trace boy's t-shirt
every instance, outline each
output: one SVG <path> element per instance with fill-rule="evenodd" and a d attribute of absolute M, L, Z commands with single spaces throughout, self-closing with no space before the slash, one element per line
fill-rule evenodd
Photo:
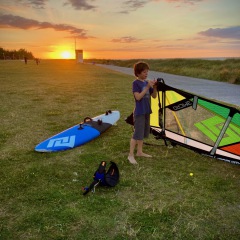
<path fill-rule="evenodd" d="M 142 99 L 138 101 L 135 98 L 135 104 L 134 115 L 137 116 L 137 115 L 150 114 L 152 113 L 150 102 L 151 95 L 153 92 L 153 88 L 149 88 L 149 89 Z M 147 81 L 141 81 L 137 79 L 134 82 L 133 80 L 132 89 L 132 93 L 137 92 L 141 93 L 146 87 L 148 83 Z"/>

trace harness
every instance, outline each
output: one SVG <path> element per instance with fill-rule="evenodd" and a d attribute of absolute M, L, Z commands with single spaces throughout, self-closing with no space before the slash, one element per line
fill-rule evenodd
<path fill-rule="evenodd" d="M 94 174 L 93 178 L 93 182 L 91 183 L 89 187 L 84 187 L 83 190 L 83 195 L 85 195 L 90 191 L 95 192 L 95 187 L 98 185 L 110 187 L 112 187 L 116 186 L 119 181 L 119 170 L 115 162 L 110 161 L 110 165 L 111 164 L 108 170 L 106 172 L 106 165 L 107 165 L 106 161 L 102 161 Z"/>

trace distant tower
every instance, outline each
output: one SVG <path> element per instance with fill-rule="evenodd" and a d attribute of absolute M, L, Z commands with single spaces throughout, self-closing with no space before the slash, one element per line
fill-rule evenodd
<path fill-rule="evenodd" d="M 76 62 L 79 63 L 83 63 L 83 50 L 75 50 Z"/>
<path fill-rule="evenodd" d="M 77 50 L 76 47 L 76 37 L 75 39 L 75 58 L 77 63 L 83 63 L 83 50 Z"/>

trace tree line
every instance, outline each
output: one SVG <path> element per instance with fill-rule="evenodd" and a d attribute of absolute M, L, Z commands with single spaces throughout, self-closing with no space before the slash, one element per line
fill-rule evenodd
<path fill-rule="evenodd" d="M 32 53 L 33 52 L 30 52 L 24 49 L 14 50 L 6 50 L 0 47 L 0 59 L 4 60 L 11 59 L 9 60 L 22 59 L 26 58 L 29 59 L 33 59 L 35 58 Z"/>

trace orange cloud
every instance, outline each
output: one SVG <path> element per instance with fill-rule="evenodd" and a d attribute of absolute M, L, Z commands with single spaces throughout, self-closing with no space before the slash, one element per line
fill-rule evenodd
<path fill-rule="evenodd" d="M 53 29 L 56 31 L 61 31 L 70 33 L 73 37 L 83 39 L 87 39 L 92 37 L 87 35 L 87 31 L 84 29 L 77 28 L 66 24 L 55 24 L 47 22 L 40 22 L 36 20 L 26 18 L 9 14 L 5 14 L 7 15 L 0 15 L 0 29 L 3 28 L 7 28 L 28 29 L 34 28 L 37 29 Z"/>

